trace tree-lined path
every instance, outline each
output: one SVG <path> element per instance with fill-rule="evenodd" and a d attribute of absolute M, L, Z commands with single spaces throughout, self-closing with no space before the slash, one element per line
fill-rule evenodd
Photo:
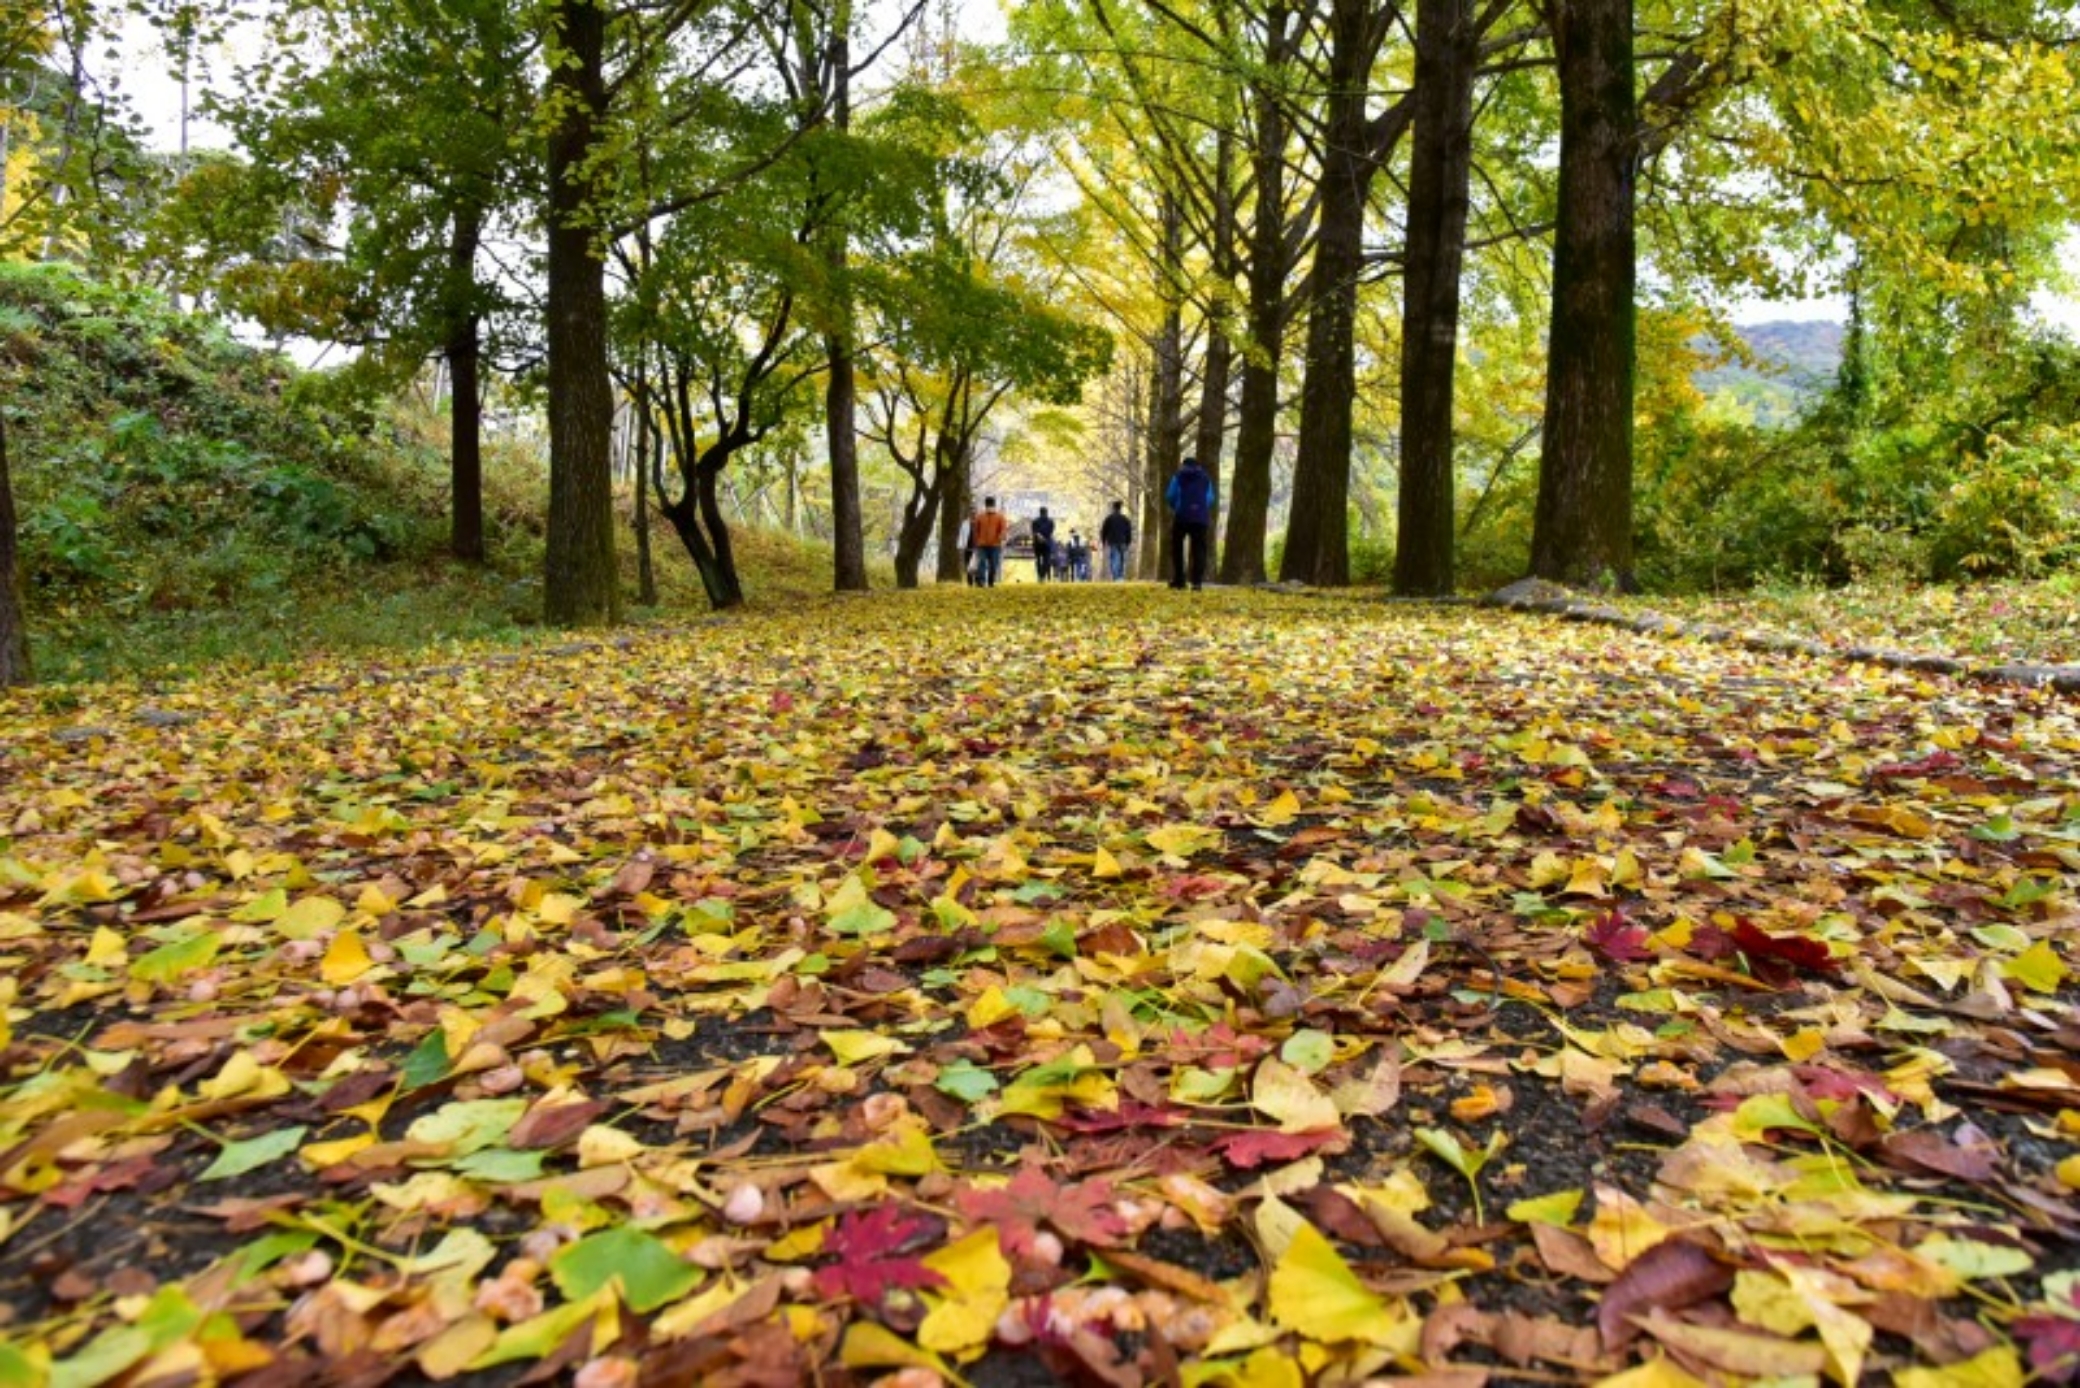
<path fill-rule="evenodd" d="M 1486 612 L 1347 599 L 1098 588 L 893 595 L 437 665 L 323 666 L 139 692 L 96 686 L 0 702 L 0 1382 L 82 1385 L 180 1374 L 264 1382 L 574 1373 L 580 1383 L 923 1381 L 1290 1384 L 1416 1374 L 1431 1383 L 1750 1380 L 2001 1384 L 2072 1371 L 2080 1334 L 2073 1189 L 2080 1181 L 2080 1029 L 2071 979 L 2080 866 L 2080 719 L 2061 697 Z"/>

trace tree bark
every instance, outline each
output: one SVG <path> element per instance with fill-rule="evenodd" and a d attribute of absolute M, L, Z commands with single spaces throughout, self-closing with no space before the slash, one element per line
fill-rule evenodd
<path fill-rule="evenodd" d="M 451 550 L 457 559 L 480 564 L 485 558 L 482 493 L 480 342 L 480 319 L 474 304 L 475 260 L 481 236 L 482 212 L 475 205 L 465 205 L 456 211 L 450 247 L 449 292 L 461 298 L 454 311 L 453 331 L 445 352 L 451 376 Z"/>
<path fill-rule="evenodd" d="M 596 145 L 607 102 L 604 66 L 605 15 L 596 0 L 557 0 L 550 17 L 563 58 L 552 67 L 550 86 L 561 115 L 548 141 L 547 337 L 551 480 L 544 578 L 545 618 L 552 626 L 578 626 L 618 622 L 620 599 L 614 540 L 611 486 L 612 387 L 608 368 L 604 268 L 589 215 L 596 179 L 586 167 Z"/>
<path fill-rule="evenodd" d="M 1164 303 L 1164 317 L 1155 344 L 1146 479 L 1149 489 L 1144 506 L 1144 542 L 1138 568 L 1143 578 L 1176 578 L 1168 570 L 1171 517 L 1162 497 L 1169 478 L 1177 471 L 1183 456 L 1184 373 L 1183 368 L 1183 215 L 1175 194 L 1166 192 L 1163 202 L 1159 295 Z"/>
<path fill-rule="evenodd" d="M 1635 195 L 1638 126 L 1634 77 L 1632 0 L 1554 0 L 1549 9 L 1561 92 L 1561 141 L 1546 404 L 1532 554 L 1532 574 L 1549 580 L 1592 586 L 1632 587 L 1632 436 L 1636 348 L 1634 306 L 1636 266 Z"/>
<path fill-rule="evenodd" d="M 1233 353 L 1226 307 L 1235 272 L 1235 220 L 1234 191 L 1231 185 L 1233 134 L 1224 128 L 1217 137 L 1212 238 L 1208 253 L 1220 297 L 1209 315 L 1194 452 L 1214 483 L 1216 504 L 1205 532 L 1210 546 L 1219 534 L 1220 510 L 1218 503 L 1227 421 L 1229 388 Z M 1206 571 L 1218 574 L 1217 555 L 1210 555 Z"/>
<path fill-rule="evenodd" d="M 29 683 L 33 675 L 22 603 L 18 548 L 18 523 L 11 483 L 4 412 L 0 412 L 0 688 Z"/>
<path fill-rule="evenodd" d="M 869 587 L 865 557 L 864 522 L 856 431 L 857 391 L 854 358 L 844 338 L 835 336 L 828 339 L 828 375 L 826 395 L 827 444 L 831 470 L 834 534 L 834 586 L 836 591 L 867 591 Z"/>
<path fill-rule="evenodd" d="M 938 522 L 938 554 L 935 577 L 941 583 L 962 583 L 965 575 L 964 558 L 959 547 L 960 527 L 973 509 L 972 482 L 972 446 L 961 450 L 951 462 L 951 468 L 942 497 Z"/>
<path fill-rule="evenodd" d="M 1348 516 L 1352 415 L 1356 369 L 1354 336 L 1358 281 L 1363 268 L 1363 231 L 1370 181 L 1378 166 L 1366 120 L 1370 72 L 1384 33 L 1371 0 L 1332 0 L 1331 45 L 1315 255 L 1293 497 L 1280 573 L 1281 580 L 1335 588 L 1349 583 Z"/>
<path fill-rule="evenodd" d="M 1455 584 L 1455 471 L 1454 396 L 1462 272 L 1469 204 L 1474 78 L 1479 58 L 1474 0 L 1418 0 L 1411 165 L 1404 279 L 1401 357 L 1401 454 L 1394 592 L 1410 596 L 1448 596 Z"/>
<path fill-rule="evenodd" d="M 650 522 L 650 478 L 661 472 L 663 456 L 662 440 L 656 426 L 647 368 L 647 349 L 642 347 L 635 381 L 634 404 L 637 410 L 634 521 L 637 545 L 638 577 L 637 603 L 644 607 L 655 607 L 658 601 Z"/>
<path fill-rule="evenodd" d="M 868 591 L 869 585 L 865 556 L 864 521 L 857 443 L 857 391 L 853 339 L 853 305 L 845 284 L 849 244 L 842 215 L 827 229 L 824 255 L 836 297 L 836 330 L 827 336 L 828 374 L 826 397 L 826 431 L 832 481 L 834 537 L 834 586 L 837 591 Z M 838 131 L 849 130 L 850 22 L 852 7 L 848 0 L 841 0 L 832 7 L 828 43 L 831 124 Z M 827 207 L 838 208 L 838 198 L 826 191 Z"/>
<path fill-rule="evenodd" d="M 1271 78 L 1290 59 L 1290 11 L 1282 0 L 1275 0 L 1266 7 L 1265 78 L 1251 85 L 1255 124 L 1253 152 L 1255 201 L 1249 245 L 1247 328 L 1249 348 L 1244 360 L 1237 423 L 1235 463 L 1218 575 L 1223 584 L 1259 583 L 1266 577 L 1265 548 L 1272 488 L 1272 467 L 1276 441 L 1279 377 L 1285 325 L 1285 283 L 1289 267 L 1284 191 L 1288 130 L 1281 96 Z"/>

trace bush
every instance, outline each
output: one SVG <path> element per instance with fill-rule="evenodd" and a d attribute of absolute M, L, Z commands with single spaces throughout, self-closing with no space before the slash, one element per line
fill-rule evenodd
<path fill-rule="evenodd" d="M 2075 560 L 2080 544 L 2080 425 L 2061 428 L 2037 427 L 2015 442 L 1996 436 L 1989 441 L 1985 454 L 1968 465 L 1963 476 L 1951 484 L 1936 503 L 1929 533 L 1930 566 L 1937 578 L 2036 577 Z"/>

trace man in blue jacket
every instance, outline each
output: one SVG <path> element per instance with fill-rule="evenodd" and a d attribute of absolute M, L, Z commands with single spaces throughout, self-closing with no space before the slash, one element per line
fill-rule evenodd
<path fill-rule="evenodd" d="M 1195 457 L 1187 456 L 1166 487 L 1165 498 L 1173 517 L 1171 543 L 1171 589 L 1183 589 L 1188 581 L 1194 591 L 1202 589 L 1206 566 L 1210 524 L 1217 502 L 1217 485 Z"/>

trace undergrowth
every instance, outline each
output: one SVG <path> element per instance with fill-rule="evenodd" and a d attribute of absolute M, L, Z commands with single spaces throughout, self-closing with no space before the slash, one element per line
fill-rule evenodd
<path fill-rule="evenodd" d="M 217 666 L 259 667 L 315 655 L 538 637 L 547 470 L 529 442 L 489 435 L 485 445 L 486 564 L 468 565 L 448 556 L 448 436 L 433 401 L 414 393 L 377 400 L 337 376 L 299 371 L 282 356 L 237 343 L 214 319 L 174 311 L 158 296 L 103 286 L 62 265 L 0 265 L 0 407 L 8 411 L 30 630 L 40 678 L 57 683 L 121 677 L 166 678 Z M 751 604 L 792 603 L 829 591 L 828 549 L 793 537 L 746 532 L 735 536 Z M 632 618 L 705 611 L 699 582 L 667 526 L 652 533 L 660 601 L 653 611 L 637 608 L 634 536 L 619 537 Z"/>

